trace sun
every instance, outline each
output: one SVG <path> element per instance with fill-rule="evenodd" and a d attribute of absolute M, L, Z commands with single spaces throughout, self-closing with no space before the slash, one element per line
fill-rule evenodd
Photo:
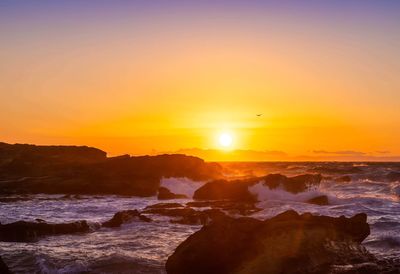
<path fill-rule="evenodd" d="M 226 132 L 219 134 L 219 138 L 218 140 L 221 147 L 225 148 L 229 148 L 231 147 L 233 142 L 233 138 L 231 134 Z"/>

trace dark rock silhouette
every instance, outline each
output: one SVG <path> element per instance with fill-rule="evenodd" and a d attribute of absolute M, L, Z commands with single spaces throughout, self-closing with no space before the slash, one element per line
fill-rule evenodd
<path fill-rule="evenodd" d="M 0 241 L 9 242 L 32 242 L 36 241 L 41 237 L 55 235 L 78 233 L 85 233 L 90 231 L 90 228 L 86 221 L 80 221 L 69 223 L 52 224 L 44 222 L 35 222 L 17 221 L 17 222 L 6 224 L 0 224 Z"/>
<path fill-rule="evenodd" d="M 97 149 L 88 147 L 56 146 L 12 145 L 0 143 L 0 194 L 10 194 L 21 193 L 34 194 L 38 193 L 55 194 L 111 194 L 141 196 L 150 196 L 157 195 L 161 177 L 186 177 L 193 180 L 207 180 L 221 177 L 221 168 L 218 164 L 205 162 L 200 158 L 178 154 L 170 155 L 146 156 L 132 157 L 128 155 L 107 158 L 105 152 Z"/>
<path fill-rule="evenodd" d="M 346 175 L 344 176 L 342 176 L 335 179 L 336 182 L 351 182 L 351 180 L 352 180 L 350 176 Z"/>
<path fill-rule="evenodd" d="M 158 204 L 151 205 L 146 207 L 145 210 L 150 209 L 168 208 L 174 208 L 185 207 L 181 204 L 177 203 L 156 203 Z"/>
<path fill-rule="evenodd" d="M 257 199 L 249 192 L 248 187 L 260 182 L 271 189 L 282 187 L 287 191 L 293 193 L 297 193 L 305 191 L 312 185 L 319 185 L 322 179 L 321 174 L 307 174 L 291 177 L 287 177 L 280 174 L 271 174 L 266 176 L 240 180 L 226 181 L 228 180 L 218 180 L 207 183 L 195 191 L 193 198 L 199 200 L 221 200 L 225 199 L 237 201 L 254 201 Z"/>
<path fill-rule="evenodd" d="M 12 273 L 9 269 L 7 265 L 5 263 L 1 257 L 0 258 L 0 273 L 3 274 L 10 274 Z"/>
<path fill-rule="evenodd" d="M 103 227 L 120 227 L 122 224 L 130 222 L 136 219 L 146 222 L 151 222 L 151 219 L 143 215 L 137 210 L 124 210 L 126 211 L 121 211 L 116 213 L 111 219 L 103 223 L 102 224 Z"/>
<path fill-rule="evenodd" d="M 168 189 L 164 187 L 160 187 L 158 190 L 158 194 L 157 198 L 160 200 L 177 199 L 182 199 L 189 198 L 185 195 L 181 194 L 177 194 L 173 193 Z"/>
<path fill-rule="evenodd" d="M 226 199 L 238 201 L 254 201 L 257 199 L 249 192 L 248 187 L 257 182 L 255 181 L 257 180 L 251 179 L 249 180 L 237 180 L 233 181 L 221 180 L 214 181 L 207 183 L 195 191 L 193 198 L 197 200 L 222 200 Z"/>
<path fill-rule="evenodd" d="M 237 273 L 272 273 L 328 273 L 330 268 L 334 265 L 341 264 L 369 262 L 374 260 L 373 256 L 368 253 L 360 244 L 370 233 L 365 214 L 358 214 L 351 218 L 341 217 L 337 218 L 322 216 L 314 216 L 309 213 L 300 215 L 293 211 L 287 211 L 271 219 L 262 221 L 251 218 L 242 218 L 236 219 L 228 217 L 220 218 L 190 236 L 176 248 L 175 252 L 167 259 L 166 268 L 168 274 L 187 273 L 197 274 L 204 273 L 212 274 Z"/>
<path fill-rule="evenodd" d="M 263 209 L 261 209 L 256 207 L 254 203 L 250 202 L 239 202 L 227 200 L 215 200 L 213 201 L 198 201 L 190 202 L 186 203 L 186 206 L 193 207 L 210 207 L 214 209 L 220 209 L 225 211 L 231 214 L 237 214 L 245 216 L 248 215 L 252 214 L 261 210 Z"/>
<path fill-rule="evenodd" d="M 318 205 L 329 205 L 329 201 L 327 196 L 325 195 L 320 195 L 322 196 L 318 196 L 310 199 L 306 201 L 308 203 Z"/>
<path fill-rule="evenodd" d="M 148 214 L 154 214 L 176 218 L 169 222 L 175 223 L 191 225 L 204 225 L 209 223 L 212 221 L 226 216 L 227 215 L 218 209 L 197 210 L 187 207 L 170 207 L 176 204 L 171 204 L 171 206 L 166 206 L 169 204 L 162 204 L 162 206 L 154 207 L 148 207 L 142 212 Z"/>

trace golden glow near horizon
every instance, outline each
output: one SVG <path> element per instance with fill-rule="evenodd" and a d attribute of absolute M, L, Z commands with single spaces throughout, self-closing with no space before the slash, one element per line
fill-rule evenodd
<path fill-rule="evenodd" d="M 145 7 L 142 12 L 135 13 L 136 6 L 104 13 L 90 9 L 80 9 L 71 16 L 68 9 L 40 16 L 44 9 L 23 17 L 0 16 L 0 59 L 0 141 L 43 144 L 70 144 L 96 146 L 114 155 L 123 154 L 150 154 L 181 151 L 191 151 L 207 159 L 218 160 L 220 155 L 210 156 L 214 150 L 229 149 L 224 155 L 233 155 L 235 149 L 247 155 L 244 160 L 259 159 L 285 160 L 334 159 L 362 159 L 366 156 L 385 158 L 400 155 L 400 110 L 400 79 L 398 75 L 400 61 L 397 16 L 380 18 L 377 14 L 357 9 L 358 17 L 344 12 L 339 15 L 326 8 L 326 16 L 318 16 L 306 9 L 294 9 L 289 13 L 269 8 L 208 9 L 204 6 L 191 9 L 189 4 L 187 9 L 166 12 Z M 224 137 L 222 143 L 215 140 L 222 129 L 230 129 L 231 138 Z"/>

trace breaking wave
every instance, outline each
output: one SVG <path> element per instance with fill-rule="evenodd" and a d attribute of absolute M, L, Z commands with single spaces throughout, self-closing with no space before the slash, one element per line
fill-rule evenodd
<path fill-rule="evenodd" d="M 311 199 L 323 195 L 327 195 L 317 189 L 311 189 L 307 191 L 298 193 L 292 193 L 287 191 L 280 187 L 279 188 L 271 189 L 263 184 L 263 181 L 249 187 L 249 192 L 257 197 L 258 201 L 275 200 L 289 201 L 304 202 Z"/>
<path fill-rule="evenodd" d="M 168 189 L 172 192 L 176 194 L 183 194 L 191 198 L 193 197 L 195 191 L 199 188 L 205 184 L 205 182 L 194 181 L 185 177 L 177 178 L 174 177 L 170 178 L 162 178 L 159 185 Z"/>

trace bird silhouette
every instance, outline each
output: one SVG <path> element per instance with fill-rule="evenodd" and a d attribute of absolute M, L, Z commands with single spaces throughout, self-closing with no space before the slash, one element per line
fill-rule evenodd
<path fill-rule="evenodd" d="M 262 114 L 256 114 L 257 118 L 258 117 L 262 116 Z"/>

